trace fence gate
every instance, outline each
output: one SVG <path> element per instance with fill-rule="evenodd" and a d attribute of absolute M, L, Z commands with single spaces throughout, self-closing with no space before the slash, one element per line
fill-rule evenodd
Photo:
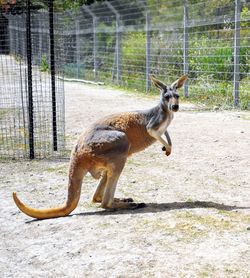
<path fill-rule="evenodd" d="M 64 91 L 63 82 L 60 77 L 60 70 L 62 62 L 61 57 L 63 57 L 61 50 L 60 30 L 54 21 L 53 4 L 52 0 L 43 6 L 33 5 L 30 0 L 24 1 L 11 1 L 12 4 L 0 4 L 0 19 L 0 158 L 11 158 L 15 159 L 22 158 L 38 158 L 59 157 L 63 155 L 65 142 L 64 97 Z"/>

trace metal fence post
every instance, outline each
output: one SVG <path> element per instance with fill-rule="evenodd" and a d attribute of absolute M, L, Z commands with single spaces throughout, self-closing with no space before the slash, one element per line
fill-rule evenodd
<path fill-rule="evenodd" d="M 184 0 L 184 9 L 183 28 L 183 34 L 184 38 L 183 43 L 183 68 L 184 74 L 188 74 L 189 63 L 188 58 L 189 41 L 188 38 L 188 21 L 189 17 L 188 16 L 188 0 Z M 187 80 L 184 85 L 184 96 L 187 97 L 189 96 L 188 85 L 188 80 Z"/>
<path fill-rule="evenodd" d="M 93 48 L 94 64 L 94 79 L 98 78 L 97 77 L 98 72 L 96 71 L 98 71 L 97 58 L 97 51 L 98 47 L 97 43 L 98 43 L 96 30 L 97 26 L 97 19 L 94 15 L 93 20 Z"/>
<path fill-rule="evenodd" d="M 239 104 L 239 93 L 240 73 L 240 0 L 235 0 L 235 25 L 234 44 L 234 90 L 233 94 L 234 100 L 234 105 L 236 108 Z"/>
<path fill-rule="evenodd" d="M 35 158 L 34 147 L 34 128 L 33 107 L 33 96 L 32 75 L 32 51 L 31 30 L 31 2 L 30 0 L 26 0 L 26 7 L 27 11 L 26 16 L 26 41 L 27 47 L 26 45 L 27 57 L 27 67 L 28 79 L 27 83 L 28 93 L 28 100 L 29 130 L 29 155 L 30 159 L 34 159 Z"/>
<path fill-rule="evenodd" d="M 115 15 L 116 17 L 116 47 L 115 51 L 116 51 L 115 55 L 116 59 L 116 79 L 118 84 L 120 83 L 121 77 L 121 42 L 120 25 L 120 15 L 116 9 L 113 6 L 110 2 L 105 1 L 105 3 Z"/>
<path fill-rule="evenodd" d="M 79 21 L 80 20 L 76 19 L 75 25 L 76 31 L 75 29 L 76 33 L 76 55 L 77 71 L 77 77 L 79 80 L 80 74 L 80 26 Z"/>
<path fill-rule="evenodd" d="M 94 69 L 94 79 L 98 78 L 97 77 L 98 66 L 97 63 L 97 51 L 98 47 L 97 32 L 96 33 L 97 25 L 97 18 L 93 12 L 87 6 L 83 6 L 83 9 L 88 13 L 89 13 L 92 18 L 93 30 L 93 51 Z"/>
<path fill-rule="evenodd" d="M 120 17 L 119 13 L 116 17 L 116 59 L 117 77 L 117 82 L 119 85 L 121 78 L 121 41 L 120 24 Z"/>
<path fill-rule="evenodd" d="M 49 22 L 50 42 L 50 61 L 51 81 L 52 101 L 52 112 L 53 140 L 53 145 L 54 151 L 57 151 L 58 147 L 57 140 L 57 117 L 56 104 L 55 75 L 55 60 L 54 41 L 54 17 L 53 0 L 49 0 L 48 4 L 49 4 Z"/>
<path fill-rule="evenodd" d="M 39 17 L 38 21 L 39 27 L 39 53 L 38 51 L 39 55 L 39 63 L 41 63 L 42 59 L 42 52 L 43 54 L 42 49 L 42 41 L 43 43 L 42 28 L 41 20 Z"/>
<path fill-rule="evenodd" d="M 150 88 L 150 80 L 149 76 L 150 72 L 150 60 L 151 36 L 151 16 L 149 11 L 146 11 L 146 93 L 148 93 Z"/>
<path fill-rule="evenodd" d="M 15 48 L 15 54 L 16 56 L 20 53 L 18 53 L 18 48 L 19 42 L 21 38 L 19 38 L 20 33 L 19 28 L 19 26 L 18 26 L 16 31 L 15 32 L 16 37 L 15 40 L 16 41 Z"/>

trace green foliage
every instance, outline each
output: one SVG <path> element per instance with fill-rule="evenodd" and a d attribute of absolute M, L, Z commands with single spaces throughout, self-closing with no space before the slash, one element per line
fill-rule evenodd
<path fill-rule="evenodd" d="M 248 7 L 243 7 L 241 14 L 241 28 L 249 28 L 250 26 L 250 12 Z"/>
<path fill-rule="evenodd" d="M 48 64 L 46 56 L 42 56 L 40 68 L 41 72 L 48 72 L 49 70 L 49 64 Z"/>
<path fill-rule="evenodd" d="M 145 48 L 146 40 L 145 34 L 140 32 L 130 32 L 124 39 L 122 45 L 122 55 L 124 70 L 131 72 L 140 72 L 144 70 L 145 68 L 145 58 L 146 52 Z M 126 61 L 130 61 L 127 64 Z"/>
<path fill-rule="evenodd" d="M 249 94 L 250 88 L 250 77 L 242 79 L 240 83 L 240 89 L 239 87 L 240 95 L 240 108 L 244 110 L 250 110 L 250 92 Z"/>
<path fill-rule="evenodd" d="M 233 89 L 234 51 L 233 43 L 234 39 L 234 23 L 230 22 L 226 23 L 226 16 L 223 23 L 201 25 L 189 28 L 189 48 L 188 52 L 189 68 L 189 85 L 190 99 L 209 105 L 214 105 L 225 108 L 233 107 Z M 151 12 L 151 23 L 155 28 L 151 32 L 150 68 L 161 78 L 168 83 L 183 73 L 183 31 L 178 28 L 172 31 L 160 29 L 166 24 L 160 22 L 161 16 L 169 25 L 183 21 L 183 2 L 178 1 L 148 0 L 147 4 Z M 121 86 L 135 90 L 145 91 L 146 53 L 146 32 L 122 32 L 121 51 L 122 78 Z M 116 42 L 114 33 L 102 32 L 102 29 L 114 28 L 115 21 L 106 23 L 100 20 L 97 27 L 99 31 L 97 33 L 98 49 L 96 53 L 98 68 L 97 80 L 103 81 L 107 84 L 114 84 L 116 73 L 115 46 Z M 249 89 L 250 54 L 249 41 L 249 28 L 250 10 L 243 3 L 241 12 L 240 73 L 240 100 L 241 108 L 250 110 Z M 213 20 L 226 14 L 230 18 L 234 16 L 234 3 L 230 0 L 212 0 L 206 5 L 198 0 L 190 0 L 190 17 L 194 20 L 200 20 L 204 18 Z M 78 66 L 77 74 L 86 79 L 93 79 L 93 45 L 92 40 L 86 37 L 84 43 L 85 52 L 81 54 L 83 58 Z M 63 8 L 76 8 L 87 2 L 82 0 L 70 1 L 64 1 Z M 65 66 L 65 75 L 76 76 L 75 60 Z M 125 20 L 122 24 L 125 30 L 129 24 L 139 25 L 146 23 L 140 21 L 143 16 L 139 16 L 133 19 L 133 23 Z M 125 4 L 132 7 L 134 3 L 129 1 Z M 75 23 L 67 21 L 66 25 Z"/>
<path fill-rule="evenodd" d="M 95 2 L 101 2 L 105 0 L 64 0 L 66 1 L 58 0 L 54 0 L 54 8 L 55 10 L 59 10 L 64 9 L 62 10 L 78 8 L 82 6 L 83 5 L 90 5 L 94 3 Z M 48 6 L 48 0 L 33 0 L 32 4 L 38 4 L 45 8 Z"/>
<path fill-rule="evenodd" d="M 110 33 L 98 32 L 97 36 L 97 40 L 101 42 L 102 43 L 102 47 L 106 48 L 110 48 L 110 47 L 114 46 L 115 42 L 115 36 L 114 36 L 111 34 Z M 99 30 L 109 28 L 115 28 L 114 23 L 112 25 L 108 25 L 103 22 L 101 22 L 98 24 L 98 28 Z"/>
<path fill-rule="evenodd" d="M 123 81 L 125 86 L 127 87 L 142 88 L 136 83 L 140 83 L 139 79 L 142 78 L 142 73 L 144 75 L 146 63 L 146 52 L 145 48 L 146 38 L 144 33 L 138 32 L 132 32 L 128 34 L 123 38 L 122 47 L 122 70 L 123 76 L 127 76 L 130 78 L 124 78 Z M 143 78 L 143 83 L 144 81 L 144 77 Z"/>
<path fill-rule="evenodd" d="M 195 78 L 203 76 L 209 76 L 215 80 L 229 80 L 232 78 L 233 56 L 233 51 L 232 46 L 226 43 L 222 42 L 215 41 L 205 37 L 201 37 L 193 38 L 191 42 L 189 43 L 190 47 L 189 54 L 189 69 L 191 78 Z"/>

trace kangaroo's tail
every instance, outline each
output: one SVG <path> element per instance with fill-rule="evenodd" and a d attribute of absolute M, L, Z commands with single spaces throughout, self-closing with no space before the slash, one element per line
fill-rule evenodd
<path fill-rule="evenodd" d="M 43 219 L 60 217 L 69 215 L 76 207 L 79 201 L 80 197 L 82 181 L 84 176 L 86 175 L 87 171 L 81 167 L 73 160 L 70 165 L 69 176 L 68 198 L 66 202 L 63 206 L 54 208 L 42 209 L 36 209 L 29 207 L 22 202 L 17 196 L 16 192 L 13 192 L 13 198 L 17 206 L 22 212 L 31 217 L 39 219 Z"/>

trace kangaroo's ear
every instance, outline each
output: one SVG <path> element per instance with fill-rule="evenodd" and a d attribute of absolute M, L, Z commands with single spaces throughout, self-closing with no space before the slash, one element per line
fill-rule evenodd
<path fill-rule="evenodd" d="M 174 82 L 171 84 L 172 89 L 173 88 L 175 87 L 177 89 L 181 88 L 184 84 L 188 77 L 187 75 L 184 75 L 182 76 Z"/>
<path fill-rule="evenodd" d="M 162 90 L 166 90 L 167 86 L 162 82 L 156 78 L 156 76 L 152 74 L 153 75 L 150 75 L 151 80 L 154 85 L 159 89 Z"/>

